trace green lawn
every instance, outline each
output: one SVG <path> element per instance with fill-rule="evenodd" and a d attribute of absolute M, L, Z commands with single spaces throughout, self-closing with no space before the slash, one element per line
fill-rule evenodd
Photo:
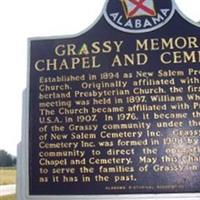
<path fill-rule="evenodd" d="M 15 184 L 16 182 L 16 168 L 0 168 L 0 185 L 4 185 Z"/>
<path fill-rule="evenodd" d="M 16 200 L 16 196 L 14 195 L 8 195 L 10 196 L 6 196 L 0 197 L 1 200 Z"/>

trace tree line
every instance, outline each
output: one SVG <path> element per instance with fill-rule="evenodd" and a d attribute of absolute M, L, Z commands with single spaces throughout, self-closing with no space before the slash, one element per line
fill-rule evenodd
<path fill-rule="evenodd" d="M 13 156 L 4 150 L 0 150 L 0 167 L 11 167 L 16 166 L 16 158 L 17 157 Z"/>

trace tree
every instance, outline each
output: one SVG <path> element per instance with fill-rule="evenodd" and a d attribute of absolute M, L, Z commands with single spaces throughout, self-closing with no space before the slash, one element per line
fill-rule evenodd
<path fill-rule="evenodd" d="M 4 150 L 0 150 L 0 167 L 7 167 L 14 166 L 16 161 L 16 158 L 9 154 Z"/>
<path fill-rule="evenodd" d="M 17 160 L 15 156 L 13 156 L 12 159 L 12 165 L 15 166 L 16 166 L 17 162 Z"/>

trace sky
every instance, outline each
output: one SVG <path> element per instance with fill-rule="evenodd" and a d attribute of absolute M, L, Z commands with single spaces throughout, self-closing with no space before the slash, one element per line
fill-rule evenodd
<path fill-rule="evenodd" d="M 22 109 L 23 105 L 22 100 L 22 91 L 26 88 L 27 72 L 27 38 L 39 36 L 53 36 L 70 35 L 78 33 L 85 29 L 95 21 L 102 11 L 105 0 L 72 0 L 74 1 L 66 0 L 8 0 L 0 2 L 0 67 L 1 70 L 0 81 L 0 149 L 3 149 L 16 156 L 17 145 L 21 139 L 22 121 Z M 200 16 L 199 11 L 200 5 L 200 1 L 194 0 L 176 0 L 176 2 L 181 11 L 187 16 L 194 21 L 200 21 Z"/>

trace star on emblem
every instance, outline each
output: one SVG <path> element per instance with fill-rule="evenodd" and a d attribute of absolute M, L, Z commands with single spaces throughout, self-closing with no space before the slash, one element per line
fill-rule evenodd
<path fill-rule="evenodd" d="M 123 6 L 124 11 L 127 19 L 139 16 L 155 16 L 156 14 L 155 8 L 154 5 L 154 0 L 121 0 L 121 2 Z"/>

